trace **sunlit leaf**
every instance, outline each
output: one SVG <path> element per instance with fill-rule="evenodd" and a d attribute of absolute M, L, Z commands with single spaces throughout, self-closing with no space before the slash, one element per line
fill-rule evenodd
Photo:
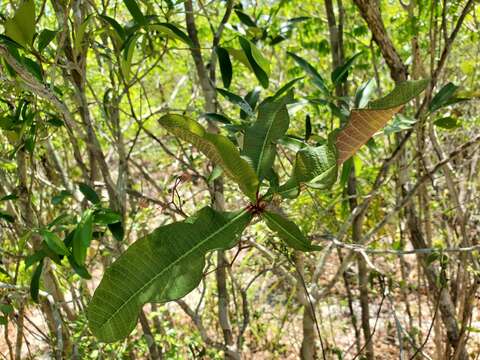
<path fill-rule="evenodd" d="M 5 34 L 12 39 L 18 43 L 24 46 L 28 46 L 32 44 L 35 31 L 35 4 L 33 0 L 26 0 L 20 5 L 15 13 L 14 17 L 5 21 Z"/>

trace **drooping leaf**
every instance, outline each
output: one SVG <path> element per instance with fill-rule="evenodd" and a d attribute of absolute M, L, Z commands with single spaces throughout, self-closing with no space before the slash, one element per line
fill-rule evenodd
<path fill-rule="evenodd" d="M 37 47 L 38 51 L 41 52 L 44 50 L 55 37 L 58 32 L 53 30 L 45 29 L 43 30 L 42 30 L 38 37 L 37 41 L 36 39 Z"/>
<path fill-rule="evenodd" d="M 217 47 L 216 50 L 218 58 L 222 79 L 224 87 L 228 89 L 230 86 L 232 78 L 232 64 L 230 60 L 229 54 L 227 50 L 221 47 Z"/>
<path fill-rule="evenodd" d="M 429 112 L 433 112 L 441 108 L 441 107 L 449 105 L 449 101 L 454 95 L 458 88 L 459 87 L 453 84 L 454 83 L 449 82 L 440 89 L 440 90 L 432 99 L 429 106 Z"/>
<path fill-rule="evenodd" d="M 74 232 L 73 237 L 72 245 L 73 249 L 73 256 L 77 264 L 83 265 L 85 262 L 87 251 L 92 239 L 93 227 L 93 209 L 87 209 L 84 213 Z"/>
<path fill-rule="evenodd" d="M 214 121 L 219 122 L 225 124 L 232 124 L 232 121 L 226 116 L 222 114 L 216 113 L 205 113 L 200 116 L 202 118 L 204 118 L 210 121 Z"/>
<path fill-rule="evenodd" d="M 122 56 L 120 60 L 120 67 L 124 76 L 128 79 L 130 78 L 131 69 L 131 65 L 137 41 L 141 34 L 137 33 L 132 36 L 126 40 L 123 50 L 123 52 Z"/>
<path fill-rule="evenodd" d="M 278 237 L 282 240 L 290 247 L 296 250 L 303 251 L 310 251 L 321 250 L 323 247 L 316 245 L 312 245 L 310 240 L 306 237 L 296 224 L 290 220 L 276 213 L 268 211 L 264 211 L 261 215 L 270 229 L 275 232 Z"/>
<path fill-rule="evenodd" d="M 237 9 L 236 8 L 235 12 L 240 21 L 245 25 L 249 27 L 256 27 L 256 23 L 253 21 L 249 15 Z"/>
<path fill-rule="evenodd" d="M 308 140 L 312 134 L 312 128 L 311 119 L 309 114 L 307 114 L 305 120 L 305 141 L 309 141 Z"/>
<path fill-rule="evenodd" d="M 32 44 L 35 31 L 35 4 L 33 0 L 26 0 L 19 6 L 13 18 L 6 20 L 5 25 L 5 34 L 12 39 L 18 43 L 26 47 Z"/>
<path fill-rule="evenodd" d="M 67 257 L 67 258 L 73 270 L 81 277 L 85 279 L 91 279 L 91 276 L 85 266 L 77 264 L 74 258 L 71 255 Z"/>
<path fill-rule="evenodd" d="M 147 21 L 145 17 L 139 7 L 136 1 L 137 0 L 124 0 L 124 4 L 125 4 L 127 8 L 135 22 L 139 25 L 145 25 Z"/>
<path fill-rule="evenodd" d="M 248 92 L 244 99 L 250 106 L 252 110 L 253 111 L 256 107 L 260 96 L 261 88 L 259 87 L 255 87 L 254 89 Z M 246 112 L 242 110 L 240 110 L 240 118 L 245 120 L 248 116 Z"/>
<path fill-rule="evenodd" d="M 216 164 L 222 166 L 226 175 L 236 182 L 244 193 L 250 198 L 254 200 L 258 184 L 258 179 L 252 167 L 246 160 L 241 157 L 239 152 L 233 143 L 227 138 L 221 135 L 209 133 L 197 122 L 185 116 L 174 114 L 168 114 L 159 119 L 159 123 L 169 131 L 181 139 L 190 143 Z"/>
<path fill-rule="evenodd" d="M 254 124 L 247 129 L 245 133 L 243 152 L 251 161 L 258 178 L 262 180 L 273 165 L 276 153 L 276 146 L 275 142 L 279 139 L 282 138 L 288 129 L 290 120 L 286 105 L 292 101 L 293 97 L 293 93 L 291 90 L 288 94 L 277 100 L 268 99 L 259 106 L 258 115 L 257 119 Z"/>
<path fill-rule="evenodd" d="M 123 27 L 114 19 L 106 15 L 103 14 L 98 16 L 110 25 L 115 31 L 115 32 L 118 36 L 119 39 L 122 44 L 126 37 L 126 33 Z"/>
<path fill-rule="evenodd" d="M 45 229 L 40 230 L 40 234 L 50 249 L 59 255 L 67 255 L 70 253 L 64 243 L 57 234 L 54 233 Z"/>
<path fill-rule="evenodd" d="M 151 29 L 158 31 L 164 34 L 168 37 L 173 39 L 182 41 L 184 43 L 190 47 L 193 47 L 193 44 L 191 40 L 186 33 L 179 28 L 175 25 L 171 23 L 158 23 L 156 24 L 152 24 L 148 25 L 148 28 Z"/>
<path fill-rule="evenodd" d="M 270 64 L 268 60 L 264 57 L 255 45 L 244 37 L 239 37 L 239 41 L 241 46 L 250 65 L 255 75 L 260 83 L 264 88 L 268 88 L 269 83 L 270 69 Z"/>
<path fill-rule="evenodd" d="M 88 201 L 89 201 L 93 204 L 98 204 L 100 203 L 100 199 L 95 190 L 88 185 L 84 183 L 79 183 L 79 189 Z"/>
<path fill-rule="evenodd" d="M 393 91 L 382 98 L 369 103 L 368 108 L 362 109 L 352 109 L 347 123 L 339 132 L 337 136 L 336 145 L 338 156 L 338 163 L 341 164 L 351 156 L 391 119 L 394 115 L 400 111 L 405 103 L 417 96 L 427 87 L 428 80 L 404 81 L 397 84 Z"/>
<path fill-rule="evenodd" d="M 31 255 L 27 256 L 24 261 L 25 265 L 25 269 L 27 269 L 44 258 L 45 256 L 46 258 L 46 253 L 41 248 Z"/>
<path fill-rule="evenodd" d="M 253 116 L 253 111 L 250 105 L 247 101 L 238 95 L 235 94 L 227 90 L 219 88 L 215 89 L 225 98 L 232 103 L 240 107 L 242 111 L 243 111 L 249 116 Z"/>
<path fill-rule="evenodd" d="M 233 213 L 221 213 L 206 207 L 187 220 L 163 226 L 131 245 L 107 270 L 88 307 L 87 316 L 92 333 L 101 341 L 111 342 L 125 338 L 133 329 L 137 321 L 139 311 L 145 302 L 165 302 L 181 298 L 194 289 L 202 279 L 206 252 L 218 249 L 228 249 L 234 246 L 252 217 L 246 210 Z"/>
<path fill-rule="evenodd" d="M 40 260 L 32 276 L 30 284 L 30 293 L 32 298 L 34 302 L 38 303 L 39 288 L 40 284 L 40 279 L 43 268 L 43 265 L 44 259 Z"/>
<path fill-rule="evenodd" d="M 310 76 L 314 84 L 325 94 L 329 94 L 329 91 L 322 76 L 318 73 L 314 67 L 305 60 L 299 56 L 293 53 L 289 52 L 287 52 L 288 55 L 293 58 L 296 63 Z"/>

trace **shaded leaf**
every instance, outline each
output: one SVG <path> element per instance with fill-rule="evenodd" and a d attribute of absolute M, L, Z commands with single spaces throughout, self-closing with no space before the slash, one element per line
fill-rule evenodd
<path fill-rule="evenodd" d="M 114 238 L 118 241 L 122 241 L 124 237 L 125 233 L 124 227 L 122 222 L 116 222 L 114 223 L 108 224 L 108 228 L 112 234 Z"/>
<path fill-rule="evenodd" d="M 225 88 L 229 88 L 231 83 L 232 77 L 232 64 L 230 60 L 229 54 L 227 50 L 221 47 L 217 47 L 216 50 L 222 78 L 223 85 Z"/>
<path fill-rule="evenodd" d="M 258 179 L 251 165 L 244 159 L 240 155 L 239 151 L 229 139 L 221 135 L 209 133 L 197 122 L 184 116 L 175 114 L 168 114 L 159 119 L 159 123 L 170 132 L 183 140 L 192 144 L 208 158 L 216 164 L 222 166 L 226 175 L 236 182 L 244 193 L 253 200 L 257 190 L 258 183 Z"/>
<path fill-rule="evenodd" d="M 85 266 L 77 264 L 73 256 L 68 256 L 67 258 L 72 268 L 75 272 L 77 274 L 81 277 L 85 279 L 91 279 L 91 276 Z"/>
<path fill-rule="evenodd" d="M 135 0 L 124 0 L 124 4 L 125 4 L 127 8 L 135 22 L 139 25 L 143 25 L 147 23 L 146 19 Z"/>
<path fill-rule="evenodd" d="M 356 54 L 347 59 L 344 63 L 335 69 L 334 70 L 331 75 L 331 79 L 333 83 L 333 84 L 337 85 L 343 82 L 345 82 L 348 76 L 348 72 L 349 70 L 352 66 L 357 57 L 361 55 L 364 52 L 360 52 Z"/>
<path fill-rule="evenodd" d="M 296 250 L 303 251 L 309 251 L 320 250 L 323 248 L 316 245 L 312 245 L 310 240 L 306 237 L 295 223 L 288 219 L 278 214 L 269 211 L 265 211 L 261 215 L 270 229 L 275 232 L 278 237 L 282 240 L 290 247 Z"/>
<path fill-rule="evenodd" d="M 12 215 L 8 213 L 1 210 L 0 211 L 0 219 L 2 219 L 10 223 L 13 223 L 15 221 L 15 217 Z"/>
<path fill-rule="evenodd" d="M 449 101 L 451 100 L 458 88 L 459 87 L 453 84 L 454 83 L 449 82 L 440 89 L 440 90 L 432 99 L 429 106 L 429 112 L 433 112 L 441 108 L 441 107 L 449 105 Z"/>
<path fill-rule="evenodd" d="M 245 25 L 249 27 L 256 27 L 256 24 L 249 15 L 241 11 L 236 9 L 235 12 L 240 21 Z"/>
<path fill-rule="evenodd" d="M 79 183 L 79 189 L 88 201 L 89 201 L 93 204 L 98 204 L 100 203 L 100 199 L 95 190 L 88 185 L 84 183 Z"/>
<path fill-rule="evenodd" d="M 37 48 L 39 52 L 42 52 L 49 44 L 55 37 L 58 32 L 53 30 L 45 29 L 43 30 L 42 30 L 37 39 Z"/>
<path fill-rule="evenodd" d="M 106 225 L 115 223 L 119 222 L 123 219 L 122 218 L 121 214 L 110 209 L 103 208 L 96 210 L 94 213 L 94 217 L 93 222 L 96 224 L 102 225 Z"/>
<path fill-rule="evenodd" d="M 264 88 L 268 88 L 269 83 L 270 69 L 270 64 L 268 60 L 264 57 L 255 45 L 244 37 L 239 37 L 239 41 L 241 46 L 250 65 L 255 75 L 260 83 Z"/>
<path fill-rule="evenodd" d="M 452 129 L 457 128 L 461 126 L 459 119 L 449 116 L 448 117 L 444 117 L 436 120 L 434 121 L 434 125 L 441 128 L 446 129 Z"/>
<path fill-rule="evenodd" d="M 101 341 L 111 342 L 125 338 L 135 327 L 140 309 L 147 302 L 165 302 L 181 298 L 197 287 L 202 277 L 206 253 L 218 249 L 229 249 L 235 245 L 244 229 L 253 216 L 245 210 L 233 213 L 221 213 L 206 207 L 187 220 L 163 226 L 133 244 L 108 268 L 87 309 L 87 316 L 92 333 Z"/>
<path fill-rule="evenodd" d="M 323 78 L 316 70 L 316 69 L 305 60 L 299 56 L 291 52 L 287 52 L 288 55 L 293 58 L 296 63 L 310 76 L 313 82 L 324 94 L 328 94 L 330 93 L 327 87 Z"/>
<path fill-rule="evenodd" d="M 148 29 L 153 29 L 163 33 L 166 36 L 170 38 L 182 41 L 184 43 L 190 47 L 193 47 L 193 44 L 191 40 L 186 33 L 179 28 L 175 25 L 171 23 L 157 23 L 159 24 L 154 24 L 148 25 Z"/>
<path fill-rule="evenodd" d="M 224 89 L 219 88 L 215 89 L 224 97 L 229 101 L 234 104 L 240 107 L 242 111 L 243 111 L 249 116 L 253 116 L 253 111 L 251 107 L 245 99 L 231 92 Z"/>
<path fill-rule="evenodd" d="M 30 293 L 32 298 L 34 302 L 38 303 L 39 288 L 40 284 L 40 279 L 43 268 L 43 258 L 38 264 L 32 276 L 30 284 Z"/>
<path fill-rule="evenodd" d="M 4 25 L 5 29 L 5 33 L 7 36 L 23 46 L 28 46 L 32 44 L 35 31 L 35 5 L 33 0 L 26 0 L 20 5 L 15 13 L 14 17 L 6 20 Z"/>

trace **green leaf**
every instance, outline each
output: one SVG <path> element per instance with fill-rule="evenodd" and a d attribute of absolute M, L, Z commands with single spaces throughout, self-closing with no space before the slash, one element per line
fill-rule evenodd
<path fill-rule="evenodd" d="M 404 81 L 396 84 L 396 85 L 392 92 L 391 92 L 382 98 L 376 100 L 369 103 L 368 108 L 377 110 L 380 109 L 389 109 L 403 105 L 417 96 L 424 91 L 427 86 L 429 82 L 429 79 L 418 80 Z"/>
<path fill-rule="evenodd" d="M 27 269 L 37 262 L 38 262 L 48 255 L 41 249 L 31 255 L 27 256 L 24 261 L 25 265 L 25 269 Z"/>
<path fill-rule="evenodd" d="M 67 258 L 73 270 L 81 277 L 85 279 L 91 279 L 91 276 L 86 268 L 82 265 L 77 264 L 73 256 L 68 256 Z"/>
<path fill-rule="evenodd" d="M 53 205 L 57 205 L 63 202 L 64 199 L 68 197 L 72 197 L 72 193 L 70 191 L 66 190 L 61 190 L 60 193 L 52 197 L 52 203 Z"/>
<path fill-rule="evenodd" d="M 225 250 L 234 246 L 253 216 L 245 210 L 233 213 L 220 213 L 206 206 L 192 217 L 184 221 L 163 226 L 133 244 L 108 268 L 87 309 L 87 316 L 92 333 L 101 341 L 112 342 L 125 338 L 135 327 L 140 309 L 146 302 L 165 302 L 181 298 L 197 287 L 202 277 L 206 253 L 219 249 Z"/>
<path fill-rule="evenodd" d="M 316 71 L 316 69 L 305 60 L 297 55 L 293 53 L 289 52 L 287 52 L 288 55 L 293 58 L 296 63 L 310 76 L 313 82 L 323 93 L 328 95 L 330 93 L 326 85 L 324 80 L 320 74 Z"/>
<path fill-rule="evenodd" d="M 99 15 L 101 19 L 102 19 L 106 22 L 114 29 L 119 38 L 122 43 L 124 41 L 126 37 L 126 33 L 122 26 L 114 19 L 106 15 Z"/>
<path fill-rule="evenodd" d="M 268 88 L 269 83 L 270 69 L 270 64 L 268 60 L 263 56 L 256 46 L 244 37 L 239 37 L 239 41 L 242 48 L 249 63 L 255 75 L 260 83 L 264 88 Z"/>
<path fill-rule="evenodd" d="M 0 316 L 0 325 L 7 325 L 8 323 L 8 318 L 5 316 Z"/>
<path fill-rule="evenodd" d="M 37 43 L 37 48 L 39 52 L 42 52 L 49 44 L 55 37 L 58 32 L 53 30 L 45 29 L 40 32 L 40 33 L 36 41 Z"/>
<path fill-rule="evenodd" d="M 232 121 L 226 116 L 222 114 L 214 113 L 205 113 L 201 115 L 200 118 L 204 118 L 210 121 L 214 121 L 219 122 L 225 124 L 232 124 Z"/>
<path fill-rule="evenodd" d="M 5 34 L 12 39 L 18 43 L 26 47 L 32 44 L 35 31 L 35 5 L 33 0 L 26 0 L 19 6 L 13 18 L 6 20 L 4 25 L 5 29 Z"/>
<path fill-rule="evenodd" d="M 364 52 L 359 52 L 346 60 L 343 64 L 339 66 L 333 71 L 331 75 L 331 79 L 334 85 L 337 85 L 343 82 L 345 82 L 348 76 L 348 72 L 349 70 L 352 66 L 357 57 L 361 55 Z"/>
<path fill-rule="evenodd" d="M 89 209 L 84 212 L 81 219 L 74 232 L 72 245 L 73 247 L 73 256 L 77 264 L 84 265 L 86 257 L 87 250 L 90 245 L 92 239 L 93 227 L 93 209 Z"/>
<path fill-rule="evenodd" d="M 230 60 L 229 54 L 227 50 L 221 47 L 217 47 L 216 50 L 222 78 L 223 85 L 225 88 L 229 88 L 231 83 L 232 77 L 232 64 Z"/>
<path fill-rule="evenodd" d="M 145 25 L 147 21 L 145 17 L 141 11 L 136 1 L 134 0 L 124 0 L 124 4 L 125 4 L 127 8 L 135 22 L 139 25 Z"/>
<path fill-rule="evenodd" d="M 312 245 L 310 240 L 306 237 L 296 224 L 288 219 L 278 214 L 268 211 L 264 211 L 261 216 L 265 220 L 267 225 L 273 232 L 290 247 L 296 250 L 305 251 L 310 251 L 321 250 L 323 247 L 316 245 Z"/>
<path fill-rule="evenodd" d="M 429 112 L 433 112 L 441 108 L 442 107 L 449 105 L 450 100 L 458 89 L 458 86 L 454 85 L 453 83 L 449 82 L 440 89 L 440 90 L 432 99 L 429 106 Z"/>
<path fill-rule="evenodd" d="M 122 241 L 124 237 L 125 233 L 124 227 L 122 222 L 116 222 L 114 223 L 108 224 L 107 226 L 110 231 L 115 239 L 118 241 Z"/>
<path fill-rule="evenodd" d="M 59 255 L 67 255 L 70 253 L 69 251 L 63 242 L 58 235 L 45 229 L 41 229 L 43 230 L 40 230 L 40 234 L 50 249 Z"/>
<path fill-rule="evenodd" d="M 253 21 L 249 15 L 239 10 L 234 10 L 236 15 L 243 24 L 249 27 L 256 27 L 256 23 Z"/>
<path fill-rule="evenodd" d="M 107 208 L 100 208 L 102 209 L 98 209 L 94 212 L 94 216 L 93 223 L 101 225 L 106 225 L 116 223 L 121 221 L 123 217 L 119 213 Z"/>
<path fill-rule="evenodd" d="M 84 183 L 78 183 L 79 189 L 88 201 L 89 201 L 93 204 L 98 204 L 100 203 L 100 199 L 95 190 L 88 185 Z"/>
<path fill-rule="evenodd" d="M 413 126 L 417 121 L 416 119 L 408 117 L 400 113 L 395 115 L 393 120 L 390 124 L 385 127 L 383 131 L 385 135 L 388 135 L 406 130 L 411 129 Z"/>
<path fill-rule="evenodd" d="M 286 105 L 292 101 L 293 97 L 293 92 L 291 91 L 286 95 L 278 100 L 268 99 L 259 106 L 257 121 L 245 131 L 244 144 L 243 152 L 251 161 L 258 178 L 262 180 L 273 165 L 276 153 L 276 146 L 275 142 L 279 139 L 282 138 L 288 129 L 290 120 Z"/>
<path fill-rule="evenodd" d="M 0 219 L 2 219 L 10 223 L 13 223 L 15 221 L 15 217 L 12 215 L 6 212 L 0 210 Z"/>
<path fill-rule="evenodd" d="M 362 109 L 353 109 L 346 124 L 338 133 L 336 140 L 336 147 L 338 154 L 338 163 L 341 164 L 350 157 L 363 145 L 368 142 L 373 135 L 379 130 L 383 128 L 388 121 L 397 113 L 401 110 L 404 104 L 419 95 L 425 89 L 430 80 L 416 80 L 414 81 L 406 81 L 397 83 L 393 91 L 382 98 L 369 103 L 368 108 Z"/>
<path fill-rule="evenodd" d="M 448 117 L 444 117 L 436 120 L 434 121 L 434 125 L 441 128 L 446 129 L 453 129 L 457 128 L 461 126 L 459 119 L 449 116 Z"/>
<path fill-rule="evenodd" d="M 370 79 L 370 80 L 359 87 L 355 95 L 354 104 L 355 108 L 363 108 L 367 106 L 369 102 L 375 88 L 375 83 L 374 79 Z"/>
<path fill-rule="evenodd" d="M 335 147 L 330 141 L 329 143 L 317 147 L 305 146 L 297 152 L 292 174 L 288 181 L 278 189 L 278 193 L 284 197 L 296 197 L 299 193 L 299 187 L 303 184 L 316 189 L 328 189 L 334 184 L 337 178 L 338 168 Z"/>
<path fill-rule="evenodd" d="M 131 65 L 135 48 L 136 47 L 136 43 L 141 34 L 137 33 L 136 33 L 127 40 L 126 41 L 123 49 L 123 53 L 121 58 L 120 59 L 120 66 L 122 73 L 126 78 L 128 80 L 130 77 L 131 69 Z"/>
<path fill-rule="evenodd" d="M 43 268 L 43 265 L 44 259 L 40 260 L 32 276 L 30 284 L 30 293 L 32 298 L 34 302 L 38 303 L 39 288 L 40 284 L 40 279 Z"/>
<path fill-rule="evenodd" d="M 162 33 L 166 36 L 173 39 L 182 41 L 184 43 L 190 47 L 193 47 L 193 43 L 187 34 L 175 25 L 171 23 L 158 23 L 156 24 L 147 25 L 149 29 L 153 29 Z"/>
<path fill-rule="evenodd" d="M 238 106 L 249 116 L 253 116 L 253 111 L 249 103 L 244 99 L 238 95 L 224 89 L 218 88 L 216 88 L 217 91 L 230 102 Z"/>
<path fill-rule="evenodd" d="M 161 117 L 159 123 L 170 132 L 183 140 L 192 144 L 208 158 L 216 164 L 222 166 L 226 175 L 236 182 L 244 193 L 251 199 L 255 199 L 258 183 L 258 179 L 250 164 L 246 160 L 241 157 L 239 152 L 233 143 L 227 138 L 221 135 L 209 133 L 197 122 L 185 116 L 174 114 L 169 114 Z"/>
<path fill-rule="evenodd" d="M 7 315 L 13 312 L 14 309 L 12 305 L 8 304 L 0 304 L 0 311 L 6 315 Z"/>

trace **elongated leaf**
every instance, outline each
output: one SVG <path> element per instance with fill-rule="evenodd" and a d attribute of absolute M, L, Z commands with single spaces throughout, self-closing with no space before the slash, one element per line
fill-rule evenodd
<path fill-rule="evenodd" d="M 270 69 L 270 64 L 268 60 L 264 57 L 255 45 L 245 38 L 239 36 L 239 41 L 241 46 L 250 65 L 253 70 L 255 75 L 260 83 L 264 88 L 268 88 L 269 83 Z"/>
<path fill-rule="evenodd" d="M 98 204 L 100 203 L 100 199 L 94 189 L 93 189 L 88 185 L 84 183 L 79 183 L 79 189 L 85 197 L 88 200 L 93 204 Z"/>
<path fill-rule="evenodd" d="M 454 85 L 454 84 L 450 82 L 443 86 L 442 88 L 432 99 L 429 106 L 429 112 L 433 112 L 439 109 L 444 106 L 448 105 L 450 100 L 453 96 L 458 88 L 458 86 Z"/>
<path fill-rule="evenodd" d="M 122 241 L 125 235 L 125 230 L 122 222 L 117 222 L 109 224 L 108 223 L 108 228 L 112 234 L 114 238 L 118 241 Z"/>
<path fill-rule="evenodd" d="M 242 111 L 243 111 L 249 116 L 253 116 L 253 111 L 249 103 L 244 99 L 238 95 L 224 89 L 219 88 L 215 89 L 224 97 L 229 101 L 234 104 L 240 107 Z"/>
<path fill-rule="evenodd" d="M 94 213 L 94 217 L 93 221 L 95 224 L 106 225 L 115 223 L 119 222 L 123 219 L 122 218 L 121 214 L 110 209 L 104 208 L 103 208 L 96 210 Z"/>
<path fill-rule="evenodd" d="M 5 34 L 12 39 L 18 43 L 24 46 L 28 46 L 32 44 L 35 31 L 35 5 L 33 0 L 26 0 L 19 6 L 13 18 L 6 20 L 5 25 Z"/>
<path fill-rule="evenodd" d="M 417 80 L 415 81 L 407 81 L 397 84 L 393 91 L 382 98 L 369 103 L 368 108 L 364 109 L 353 109 L 350 114 L 347 124 L 340 130 L 337 136 L 336 145 L 338 156 L 338 163 L 341 164 L 350 157 L 393 117 L 397 113 L 400 111 L 405 103 L 417 96 L 426 88 L 429 80 Z"/>
<path fill-rule="evenodd" d="M 38 303 L 39 288 L 40 284 L 40 279 L 43 268 L 43 265 L 44 259 L 40 260 L 32 276 L 30 284 L 30 293 L 32 298 L 34 302 Z"/>
<path fill-rule="evenodd" d="M 197 122 L 184 116 L 175 114 L 168 114 L 159 119 L 159 123 L 169 131 L 183 140 L 192 144 L 208 158 L 216 164 L 222 166 L 226 175 L 236 182 L 244 193 L 250 198 L 254 200 L 258 185 L 258 179 L 252 167 L 246 160 L 241 157 L 239 152 L 233 143 L 227 138 L 221 135 L 209 133 Z"/>
<path fill-rule="evenodd" d="M 8 213 L 1 210 L 0 211 L 0 219 L 2 219 L 8 222 L 13 223 L 15 221 L 15 217 L 12 215 Z"/>
<path fill-rule="evenodd" d="M 75 230 L 73 237 L 73 256 L 77 264 L 84 265 L 86 257 L 87 250 L 90 245 L 92 239 L 93 229 L 93 213 L 92 209 L 89 209 L 84 212 L 80 221 Z"/>
<path fill-rule="evenodd" d="M 181 41 L 190 47 L 193 47 L 193 44 L 191 40 L 188 36 L 188 35 L 175 25 L 171 23 L 157 23 L 159 24 L 154 24 L 148 25 L 148 28 L 151 29 L 158 31 L 166 35 L 167 37 Z"/>
<path fill-rule="evenodd" d="M 341 83 L 345 81 L 347 79 L 349 70 L 352 66 L 357 57 L 361 55 L 362 53 L 363 52 L 359 52 L 346 60 L 343 64 L 338 67 L 332 72 L 331 77 L 332 82 L 336 85 Z"/>
<path fill-rule="evenodd" d="M 99 340 L 107 342 L 117 341 L 127 336 L 135 326 L 141 307 L 147 302 L 165 302 L 183 297 L 195 288 L 201 280 L 207 252 L 218 249 L 228 249 L 234 246 L 245 228 L 252 218 L 251 214 L 244 210 L 233 213 L 220 213 L 206 206 L 192 217 L 184 221 L 163 226 L 133 244 L 107 270 L 88 307 L 87 314 L 90 329 Z"/>
<path fill-rule="evenodd" d="M 232 64 L 227 50 L 219 46 L 216 50 L 222 78 L 223 84 L 225 88 L 229 88 L 231 83 L 232 77 Z"/>
<path fill-rule="evenodd" d="M 275 142 L 279 139 L 282 138 L 288 129 L 290 120 L 286 105 L 292 101 L 293 97 L 293 92 L 291 91 L 278 100 L 270 99 L 264 102 L 259 106 L 258 117 L 255 123 L 245 131 L 244 146 L 243 152 L 251 161 L 258 178 L 262 180 L 272 167 L 276 153 L 276 146 Z"/>
<path fill-rule="evenodd" d="M 40 233 L 43 239 L 51 250 L 55 252 L 56 254 L 61 255 L 68 255 L 69 251 L 59 236 L 52 232 L 44 229 L 39 232 Z"/>
<path fill-rule="evenodd" d="M 318 73 L 314 67 L 305 60 L 299 56 L 293 53 L 289 52 L 287 52 L 288 55 L 293 58 L 296 63 L 311 77 L 313 82 L 323 93 L 328 94 L 329 94 L 329 91 L 322 76 Z"/>
<path fill-rule="evenodd" d="M 124 2 L 127 8 L 135 22 L 139 25 L 143 25 L 146 24 L 146 19 L 142 12 L 141 11 L 136 1 L 137 0 L 124 0 Z"/>
<path fill-rule="evenodd" d="M 448 129 L 452 129 L 457 128 L 461 126 L 460 120 L 451 116 L 447 116 L 449 117 L 444 117 L 436 120 L 434 121 L 434 125 L 441 128 Z"/>
<path fill-rule="evenodd" d="M 99 15 L 101 18 L 109 24 L 110 24 L 113 29 L 114 29 L 120 40 L 122 42 L 124 41 L 126 37 L 126 33 L 122 26 L 114 19 L 106 15 Z"/>
<path fill-rule="evenodd" d="M 278 214 L 268 211 L 264 211 L 261 216 L 265 220 L 268 227 L 277 234 L 278 237 L 282 240 L 290 247 L 296 250 L 304 251 L 308 251 L 321 250 L 322 247 L 316 245 L 312 245 L 310 240 L 306 237 L 295 223 L 288 219 Z"/>
<path fill-rule="evenodd" d="M 237 16 L 241 22 L 245 25 L 249 27 L 256 27 L 256 23 L 253 21 L 249 15 L 239 10 L 234 10 Z"/>

